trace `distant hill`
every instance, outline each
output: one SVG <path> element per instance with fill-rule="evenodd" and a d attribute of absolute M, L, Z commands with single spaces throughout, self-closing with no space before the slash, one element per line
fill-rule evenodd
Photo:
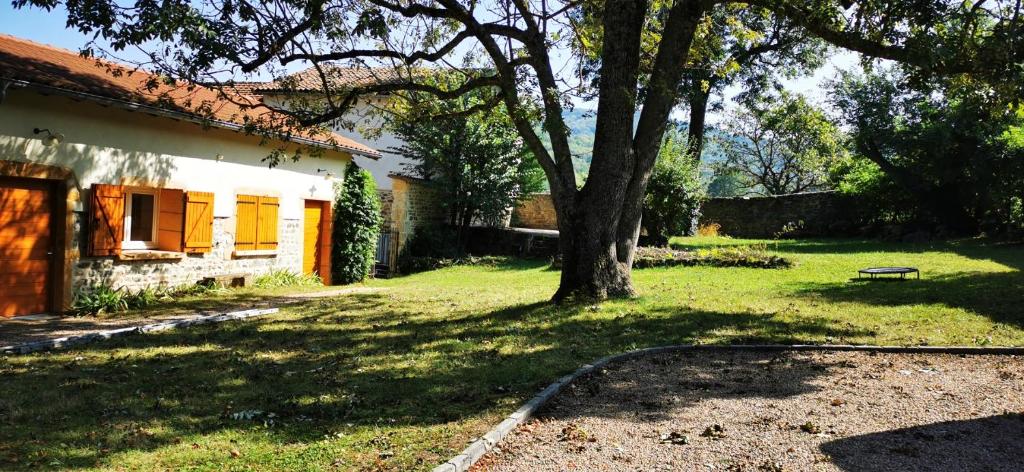
<path fill-rule="evenodd" d="M 582 181 L 588 173 L 592 155 L 596 124 L 595 110 L 583 109 L 576 109 L 564 113 L 564 120 L 570 131 L 569 142 L 570 149 L 573 156 L 573 164 L 578 178 Z M 717 141 L 724 139 L 736 139 L 716 129 L 710 128 L 706 131 L 707 143 L 701 157 L 702 173 L 706 178 L 710 179 L 710 166 L 724 159 L 720 146 Z M 546 133 L 540 132 L 541 138 L 548 147 L 550 143 Z M 685 132 L 687 124 L 680 122 L 675 123 Z M 635 120 L 639 117 L 638 113 Z"/>

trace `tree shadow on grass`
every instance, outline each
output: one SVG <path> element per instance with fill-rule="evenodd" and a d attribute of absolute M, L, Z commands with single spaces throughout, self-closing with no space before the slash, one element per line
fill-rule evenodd
<path fill-rule="evenodd" d="M 302 294 L 286 294 L 278 295 L 262 293 L 258 291 L 229 290 L 224 293 L 218 293 L 202 296 L 197 296 L 171 301 L 162 301 L 150 306 L 125 312 L 110 313 L 99 316 L 68 316 L 37 319 L 29 317 L 8 319 L 0 323 L 0 346 L 4 346 L 50 339 L 55 337 L 80 335 L 90 332 L 137 326 L 141 324 L 157 323 L 184 319 L 233 311 L 277 307 L 306 301 Z"/>
<path fill-rule="evenodd" d="M 865 279 L 836 284 L 832 283 L 806 284 L 797 292 L 798 296 L 825 300 L 829 302 L 856 303 L 887 307 L 910 306 L 924 304 L 938 304 L 961 309 L 984 316 L 995 322 L 1003 323 L 1024 329 L 1024 313 L 1021 309 L 1024 304 L 1024 273 L 1017 271 L 1005 272 L 966 272 L 926 277 L 919 280 L 905 280 L 887 283 Z"/>
<path fill-rule="evenodd" d="M 1024 414 L 1005 414 L 996 416 L 958 421 L 950 421 L 893 430 L 839 439 L 823 444 L 820 450 L 830 456 L 833 464 L 843 470 L 872 472 L 903 470 L 952 472 L 974 470 L 1024 470 L 1024 456 L 1020 453 L 1024 445 Z"/>
<path fill-rule="evenodd" d="M 313 300 L 266 319 L 121 338 L 68 352 L 0 359 L 0 425 L 0 468 L 27 468 L 54 463 L 66 468 L 111 466 L 121 452 L 158 450 L 212 437 L 313 447 L 343 431 L 350 451 L 376 455 L 392 441 L 413 442 L 381 466 L 396 469 L 427 467 L 464 446 L 464 436 L 453 438 L 446 433 L 430 439 L 380 437 L 380 428 L 397 428 L 415 436 L 498 412 L 507 412 L 561 375 L 601 356 L 649 346 L 688 342 L 716 332 L 742 332 L 764 340 L 837 335 L 825 320 L 788 321 L 768 315 L 682 311 L 604 315 L 585 307 L 553 306 L 543 301 L 484 312 L 458 309 L 431 315 L 418 306 L 396 303 L 381 293 L 361 293 L 333 299 Z M 806 378 L 794 378 L 790 392 L 804 392 Z M 205 460 L 231 460 L 222 450 Z M 839 335 L 855 336 L 861 333 L 841 329 Z"/>

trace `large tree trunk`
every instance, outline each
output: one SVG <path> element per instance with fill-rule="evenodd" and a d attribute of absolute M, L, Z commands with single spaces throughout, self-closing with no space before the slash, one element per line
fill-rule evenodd
<path fill-rule="evenodd" d="M 702 0 L 680 0 L 674 4 L 668 18 L 648 85 L 644 104 L 634 136 L 633 120 L 637 107 L 637 86 L 639 77 L 640 35 L 648 3 L 641 1 L 608 1 L 605 7 L 616 15 L 605 15 L 604 36 L 595 140 L 589 177 L 582 190 L 564 188 L 548 174 L 559 222 L 562 274 L 559 288 L 553 299 L 558 301 L 575 296 L 590 298 L 625 297 L 636 294 L 631 279 L 633 256 L 640 230 L 643 197 L 668 123 L 668 117 L 678 98 L 678 88 L 693 37 L 707 4 Z"/>
<path fill-rule="evenodd" d="M 694 83 L 690 84 L 689 104 L 690 108 L 688 128 L 687 145 L 687 153 L 693 158 L 700 159 L 705 142 L 706 118 L 707 108 L 709 104 L 710 95 L 712 86 L 710 86 L 705 90 L 701 85 L 701 79 L 693 79 Z"/>
<path fill-rule="evenodd" d="M 559 247 L 561 255 L 561 276 L 559 289 L 553 297 L 553 301 L 559 301 L 572 297 L 587 299 L 602 299 L 612 297 L 627 297 L 635 294 L 630 275 L 630 264 L 619 260 L 618 245 L 616 238 L 616 227 L 606 223 L 621 211 L 621 205 L 605 207 L 593 201 L 582 201 L 577 203 L 575 212 L 570 215 L 559 214 Z"/>
<path fill-rule="evenodd" d="M 619 234 L 623 205 L 636 162 L 633 146 L 633 115 L 637 106 L 637 85 L 639 78 L 641 32 L 647 8 L 646 0 L 609 1 L 605 7 L 614 7 L 615 15 L 604 15 L 604 40 L 594 147 L 589 177 L 584 187 L 577 192 L 564 191 L 555 201 L 558 213 L 562 262 L 562 275 L 559 289 L 553 297 L 556 301 L 575 295 L 590 298 L 622 297 L 634 295 L 630 274 L 632 244 L 621 248 Z"/>

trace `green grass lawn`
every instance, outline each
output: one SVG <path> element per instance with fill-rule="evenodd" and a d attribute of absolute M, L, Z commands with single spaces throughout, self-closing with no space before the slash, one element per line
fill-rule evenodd
<path fill-rule="evenodd" d="M 557 286 L 558 274 L 541 262 L 517 261 L 491 266 L 459 267 L 369 283 L 380 290 L 292 306 L 266 319 L 125 338 L 67 351 L 0 358 L 0 469 L 259 470 L 393 470 L 428 469 L 448 458 L 554 379 L 599 356 L 642 347 L 679 343 L 820 342 L 892 344 L 1024 345 L 1024 250 L 972 241 L 916 245 L 900 245 L 851 240 L 769 242 L 769 247 L 798 263 L 790 269 L 683 267 L 634 271 L 640 298 L 593 305 L 553 307 L 546 302 Z M 922 281 L 857 283 L 856 269 L 873 265 L 912 265 L 922 268 Z M 672 241 L 678 247 L 750 244 L 745 240 L 680 238 Z"/>

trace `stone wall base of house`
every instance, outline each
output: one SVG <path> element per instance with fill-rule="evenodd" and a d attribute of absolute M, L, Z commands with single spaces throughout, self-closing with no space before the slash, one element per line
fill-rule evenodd
<path fill-rule="evenodd" d="M 299 273 L 302 269 L 302 226 L 299 220 L 281 220 L 278 231 L 279 247 L 275 255 L 237 257 L 233 255 L 235 218 L 215 218 L 213 225 L 213 248 L 210 253 L 187 255 L 180 259 L 158 260 L 126 260 L 116 257 L 82 257 L 71 266 L 73 287 L 76 291 L 86 287 L 101 285 L 129 290 L 138 290 L 144 288 L 170 288 L 194 284 L 206 277 L 228 274 L 260 275 L 276 270 L 286 270 Z M 81 231 L 76 230 L 75 236 L 80 237 Z M 81 228 L 80 222 L 74 226 Z"/>

